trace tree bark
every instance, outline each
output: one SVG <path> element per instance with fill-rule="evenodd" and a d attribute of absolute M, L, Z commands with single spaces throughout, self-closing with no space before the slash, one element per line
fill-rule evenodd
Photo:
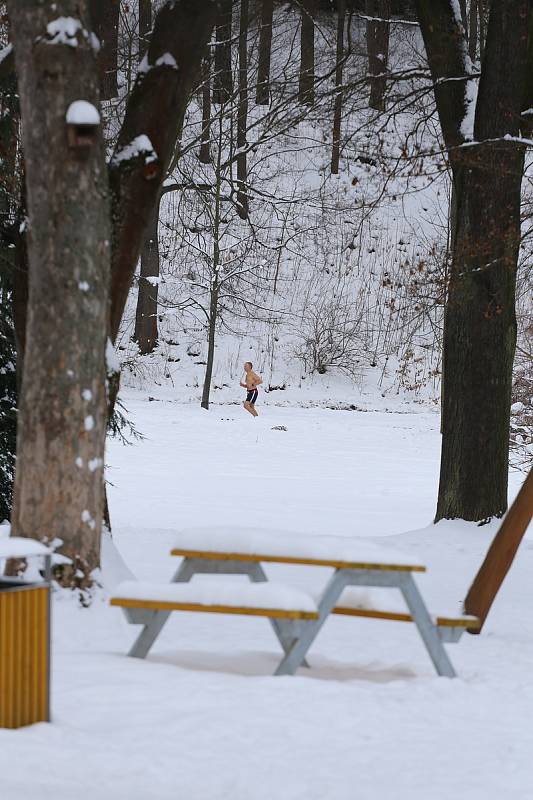
<path fill-rule="evenodd" d="M 258 68 L 256 94 L 256 105 L 268 105 L 270 101 L 270 79 L 271 57 L 272 32 L 273 20 L 273 0 L 262 0 L 261 11 L 261 23 L 259 45 Z"/>
<path fill-rule="evenodd" d="M 481 622 L 481 628 L 469 631 L 473 633 L 480 633 L 489 611 L 504 580 L 512 564 L 515 555 L 531 520 L 533 512 L 533 470 L 531 470 L 525 480 L 520 491 L 502 523 L 473 582 L 465 599 L 465 613 L 477 616 Z"/>
<path fill-rule="evenodd" d="M 237 127 L 237 210 L 241 219 L 248 219 L 249 205 L 247 187 L 247 158 L 246 153 L 247 135 L 248 99 L 248 79 L 247 75 L 248 69 L 247 44 L 248 24 L 248 0 L 241 0 L 240 11 L 239 46 L 238 52 L 239 58 L 239 97 Z"/>
<path fill-rule="evenodd" d="M 332 144 L 331 169 L 331 174 L 338 174 L 339 170 L 341 129 L 343 94 L 342 88 L 343 76 L 344 54 L 344 40 L 345 18 L 346 4 L 345 0 L 338 0 L 337 5 L 337 35 L 336 44 L 335 97 Z"/>
<path fill-rule="evenodd" d="M 98 60 L 100 75 L 100 92 L 102 100 L 109 100 L 118 96 L 117 70 L 118 66 L 118 35 L 120 12 L 120 0 L 90 0 L 91 17 L 94 31 L 100 42 L 100 49 L 98 53 Z"/>
<path fill-rule="evenodd" d="M 473 62 L 476 60 L 478 40 L 478 0 L 471 0 L 470 4 L 469 15 L 468 42 L 469 53 L 470 57 Z"/>
<path fill-rule="evenodd" d="M 138 345 L 140 353 L 144 355 L 151 353 L 156 347 L 158 340 L 158 281 L 160 273 L 160 265 L 158 231 L 160 202 L 158 200 L 149 221 L 141 254 L 141 268 L 139 281 L 134 338 Z M 158 279 L 152 283 L 151 279 Z"/>
<path fill-rule="evenodd" d="M 199 154 L 199 159 L 201 163 L 207 164 L 211 162 L 210 142 L 211 122 L 211 97 L 210 74 L 210 56 L 208 52 L 202 63 L 202 123 L 201 142 Z"/>
<path fill-rule="evenodd" d="M 462 123 L 465 109 L 465 81 L 442 78 L 468 76 L 463 40 L 450 2 L 442 0 L 438 3 L 419 2 L 419 18 L 434 82 L 437 106 L 452 168 L 457 208 L 455 239 L 445 315 L 441 469 L 436 519 L 459 517 L 478 521 L 503 514 L 507 506 L 508 457 L 511 382 L 516 333 L 515 304 L 516 271 L 520 236 L 520 207 L 524 146 L 505 136 L 516 137 L 520 134 L 520 114 L 525 94 L 525 88 L 530 2 L 523 0 L 511 8 L 502 0 L 493 0 L 476 109 L 473 146 L 463 147 Z"/>
<path fill-rule="evenodd" d="M 18 445 L 12 523 L 13 534 L 47 540 L 62 539 L 61 551 L 73 561 L 64 580 L 83 587 L 89 583 L 91 570 L 98 565 L 103 489 L 103 465 L 106 422 L 106 402 L 104 356 L 108 314 L 108 295 L 110 226 L 104 142 L 100 124 L 85 132 L 86 142 L 81 147 L 76 126 L 70 139 L 65 113 L 72 102 L 81 98 L 98 107 L 98 71 L 90 40 L 81 24 L 67 45 L 54 31 L 53 21 L 63 17 L 86 20 L 89 16 L 86 0 L 57 0 L 53 9 L 38 0 L 12 0 L 8 3 L 20 94 L 30 235 L 28 241 L 29 267 L 29 298 L 22 396 L 18 416 Z"/>
<path fill-rule="evenodd" d="M 112 340 L 116 339 L 149 218 L 156 202 L 179 136 L 190 95 L 198 81 L 202 59 L 214 25 L 216 6 L 208 0 L 177 0 L 163 6 L 157 16 L 147 55 L 147 72 L 138 76 L 127 106 L 125 116 L 109 171 L 112 202 L 111 316 L 110 329 Z M 153 154 L 140 151 L 132 157 L 124 158 L 129 145 L 143 135 L 147 137 L 153 149 Z M 170 55 L 176 62 L 175 68 L 166 55 Z"/>
<path fill-rule="evenodd" d="M 366 0 L 366 10 L 367 16 L 373 18 L 367 20 L 366 27 L 369 80 L 370 84 L 369 107 L 382 112 L 385 108 L 386 74 L 388 65 L 391 4 L 390 0 Z"/>
<path fill-rule="evenodd" d="M 214 74 L 212 99 L 215 104 L 223 104 L 231 98 L 233 91 L 232 62 L 231 56 L 232 52 L 231 44 L 232 34 L 232 10 L 233 0 L 220 0 L 219 4 L 220 8 L 216 23 L 216 39 L 214 65 Z"/>
<path fill-rule="evenodd" d="M 139 59 L 141 62 L 148 48 L 152 26 L 152 0 L 139 0 L 139 40 L 138 49 Z"/>
<path fill-rule="evenodd" d="M 300 37 L 301 49 L 299 83 L 299 102 L 303 104 L 310 105 L 314 105 L 315 95 L 314 89 L 315 75 L 314 20 L 316 12 L 317 0 L 300 0 L 301 12 L 301 35 Z"/>

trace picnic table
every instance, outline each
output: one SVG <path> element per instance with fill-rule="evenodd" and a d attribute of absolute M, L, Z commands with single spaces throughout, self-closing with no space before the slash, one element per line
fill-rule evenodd
<path fill-rule="evenodd" d="M 455 671 L 443 644 L 458 641 L 467 628 L 475 628 L 478 623 L 475 617 L 461 615 L 433 617 L 430 613 L 415 580 L 415 575 L 426 571 L 426 566 L 392 548 L 353 537 L 323 536 L 232 528 L 196 528 L 178 532 L 171 555 L 183 558 L 170 584 L 127 581 L 117 586 L 110 603 L 123 608 L 129 622 L 144 625 L 129 654 L 139 658 L 145 658 L 172 611 L 186 611 L 264 616 L 268 618 L 284 652 L 275 675 L 294 674 L 299 667 L 307 665 L 306 657 L 321 628 L 332 613 L 414 623 L 438 674 L 454 678 Z M 297 589 L 269 581 L 262 565 L 271 563 L 329 568 L 334 571 L 317 598 Z M 383 587 L 399 590 L 405 601 L 409 613 L 362 607 L 357 595 L 351 599 L 347 587 Z M 244 586 L 234 581 L 190 582 L 196 574 L 247 575 L 251 583 Z"/>

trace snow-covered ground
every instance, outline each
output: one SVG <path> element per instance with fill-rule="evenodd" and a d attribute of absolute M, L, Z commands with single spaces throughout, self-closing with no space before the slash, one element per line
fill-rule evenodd
<path fill-rule="evenodd" d="M 329 620 L 309 654 L 310 668 L 293 677 L 270 677 L 281 655 L 267 619 L 175 613 L 145 662 L 124 656 L 136 633 L 102 591 L 89 609 L 80 609 L 73 598 L 60 593 L 54 602 L 53 723 L 16 731 L 0 731 L 1 798 L 101 800 L 345 800 L 450 800 L 529 800 L 533 795 L 533 708 L 532 663 L 533 540 L 529 532 L 481 636 L 468 636 L 447 648 L 460 676 L 456 681 L 437 677 L 412 625 L 337 617 Z M 174 401 L 169 392 L 126 391 L 125 402 L 144 440 L 127 448 L 113 441 L 108 452 L 111 509 L 115 544 L 137 579 L 168 581 L 178 562 L 168 555 L 178 529 L 191 526 L 238 525 L 347 536 L 378 537 L 412 553 L 428 565 L 428 572 L 417 579 L 432 611 L 448 611 L 462 599 L 498 525 L 431 524 L 436 499 L 439 447 L 438 414 L 427 407 L 411 405 L 373 411 L 345 411 L 260 404 L 257 420 L 236 405 L 213 405 L 210 412 Z M 300 589 L 317 591 L 329 574 L 327 570 L 286 566 L 268 566 L 269 577 Z M 512 497 L 520 486 L 520 475 L 511 475 Z M 103 582 L 112 584 L 115 570 L 108 566 Z"/>

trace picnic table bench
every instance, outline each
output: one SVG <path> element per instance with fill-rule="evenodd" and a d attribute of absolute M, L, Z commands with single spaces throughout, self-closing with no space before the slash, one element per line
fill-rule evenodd
<path fill-rule="evenodd" d="M 129 622 L 144 625 L 130 652 L 131 656 L 142 658 L 146 656 L 172 611 L 186 611 L 263 616 L 268 618 L 285 654 L 276 670 L 275 675 L 293 674 L 301 666 L 307 666 L 306 655 L 330 613 L 414 623 L 438 674 L 454 678 L 455 672 L 443 643 L 457 642 L 467 628 L 475 628 L 478 623 L 475 617 L 460 615 L 432 617 L 416 584 L 413 574 L 425 572 L 425 566 L 395 550 L 352 537 L 318 536 L 290 533 L 282 534 L 248 529 L 198 528 L 179 532 L 171 555 L 183 558 L 170 584 L 128 581 L 117 586 L 110 603 L 123 608 Z M 316 600 L 305 592 L 268 581 L 263 563 L 329 567 L 334 571 Z M 363 607 L 359 595 L 346 587 L 393 587 L 401 592 L 409 613 Z M 247 575 L 252 584 L 244 585 L 231 581 L 189 583 L 195 574 Z"/>

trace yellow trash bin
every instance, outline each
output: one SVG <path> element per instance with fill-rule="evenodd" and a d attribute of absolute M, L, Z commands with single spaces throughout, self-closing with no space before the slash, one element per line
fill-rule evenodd
<path fill-rule="evenodd" d="M 50 562 L 51 551 L 38 541 L 14 537 L 0 539 L 0 563 L 3 559 L 42 556 L 45 560 L 44 580 L 28 581 L 0 576 L 0 727 L 15 728 L 41 721 L 50 721 Z"/>

